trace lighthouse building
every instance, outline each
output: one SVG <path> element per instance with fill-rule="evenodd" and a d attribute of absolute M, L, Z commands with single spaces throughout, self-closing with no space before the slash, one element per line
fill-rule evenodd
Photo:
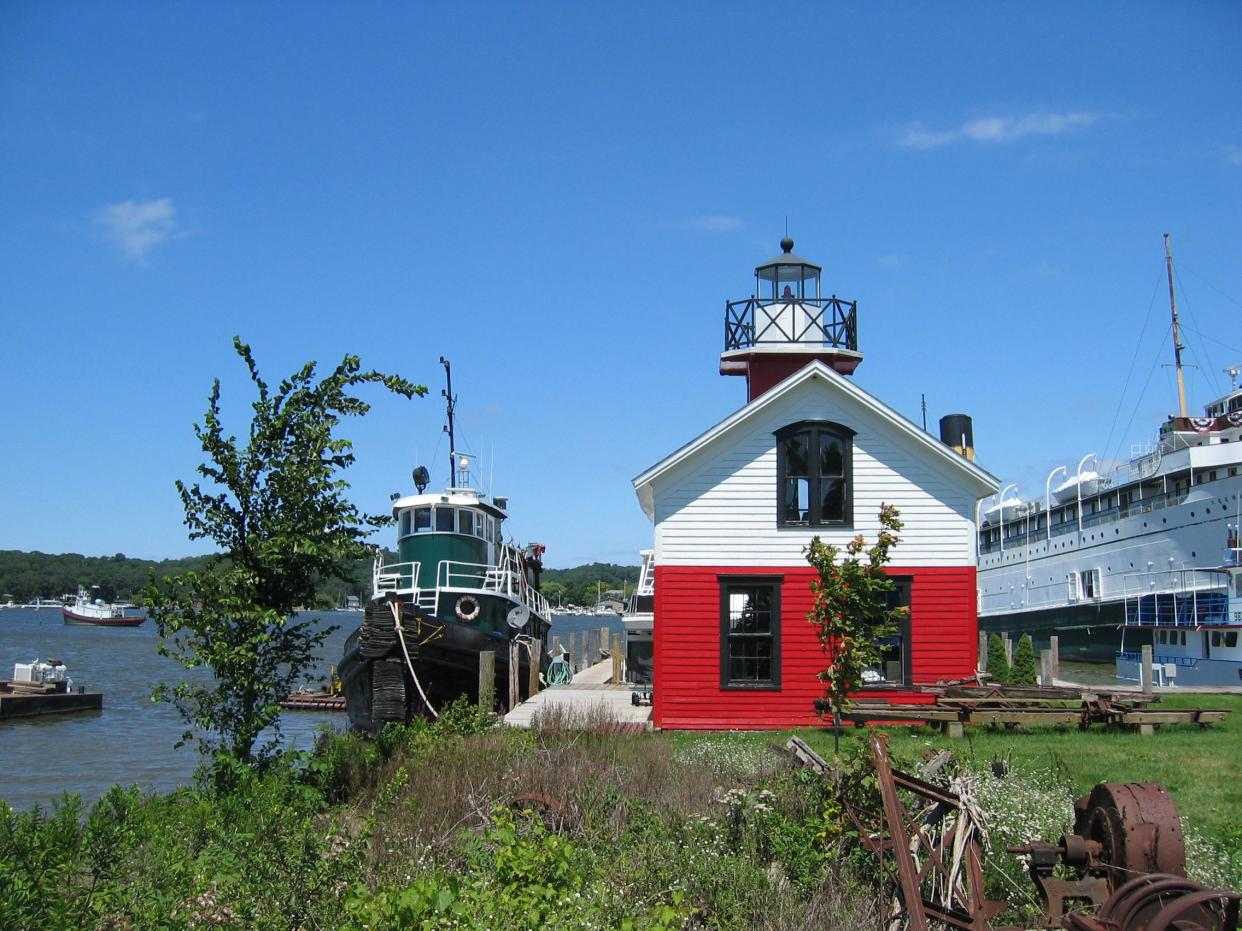
<path fill-rule="evenodd" d="M 822 268 L 793 254 L 793 242 L 785 238 L 780 256 L 756 268 L 754 295 L 726 303 L 721 373 L 745 377 L 748 403 L 640 474 L 633 482 L 641 507 L 654 524 L 653 723 L 662 728 L 779 728 L 816 723 L 815 701 L 824 691 L 817 675 L 829 662 L 811 622 L 813 571 L 804 555 L 814 535 L 842 549 L 857 533 L 874 542 L 881 503 L 896 505 L 905 524 L 887 572 L 896 582 L 895 601 L 910 608 L 908 620 L 884 645 L 882 664 L 868 672 L 868 697 L 917 702 L 909 687 L 973 674 L 977 660 L 974 510 L 977 499 L 996 492 L 998 481 L 973 463 L 973 450 L 961 447 L 963 417 L 952 417 L 952 447 L 934 437 L 864 390 L 849 377 L 860 362 L 857 303 L 821 293 Z"/>

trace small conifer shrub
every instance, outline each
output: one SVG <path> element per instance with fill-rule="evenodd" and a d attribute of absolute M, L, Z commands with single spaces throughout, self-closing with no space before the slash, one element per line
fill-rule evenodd
<path fill-rule="evenodd" d="M 999 683 L 1006 683 L 1010 681 L 1011 670 L 1000 633 L 992 633 L 988 639 L 987 646 L 987 671 L 992 682 Z"/>
<path fill-rule="evenodd" d="M 1025 634 L 1020 638 L 1015 652 L 1013 665 L 1010 676 L 1010 681 L 1017 685 L 1037 685 L 1037 670 L 1032 640 L 1029 634 Z"/>

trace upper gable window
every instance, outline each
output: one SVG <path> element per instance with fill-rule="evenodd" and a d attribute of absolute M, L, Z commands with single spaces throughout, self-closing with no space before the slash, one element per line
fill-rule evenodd
<path fill-rule="evenodd" d="M 784 527 L 853 527 L 852 502 L 852 450 L 854 431 L 842 425 L 826 421 L 803 421 L 777 430 L 777 525 Z"/>

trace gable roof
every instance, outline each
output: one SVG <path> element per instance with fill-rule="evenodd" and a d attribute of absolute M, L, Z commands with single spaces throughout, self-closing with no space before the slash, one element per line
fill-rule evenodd
<path fill-rule="evenodd" d="M 633 484 L 643 510 L 649 518 L 654 519 L 652 483 L 675 467 L 694 456 L 713 441 L 754 417 L 804 384 L 819 379 L 875 414 L 897 432 L 906 435 L 938 459 L 973 482 L 980 498 L 996 492 L 1000 484 L 998 479 L 958 453 L 908 419 L 861 388 L 853 380 L 838 373 L 819 360 L 814 360 L 633 479 Z"/>

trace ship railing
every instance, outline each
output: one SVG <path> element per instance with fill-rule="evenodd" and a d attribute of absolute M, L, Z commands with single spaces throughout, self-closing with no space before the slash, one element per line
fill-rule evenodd
<path fill-rule="evenodd" d="M 522 573 L 504 566 L 443 560 L 439 562 L 437 569 L 437 587 L 444 589 L 471 589 L 492 592 L 514 599 L 545 619 L 551 616 L 550 605 L 544 596 L 527 583 Z"/>
<path fill-rule="evenodd" d="M 389 594 L 419 596 L 418 580 L 420 567 L 420 562 L 402 562 L 383 564 L 377 559 L 373 568 L 373 598 L 381 598 Z"/>
<path fill-rule="evenodd" d="M 1184 502 L 1189 494 L 1187 489 L 1158 495 L 1134 501 L 1124 507 L 1117 506 L 1083 516 L 1081 528 L 1086 529 L 1114 521 L 1179 505 Z M 1045 527 L 1021 532 L 1007 532 L 1004 541 L 1005 547 L 1014 547 L 1052 537 L 1058 537 L 1075 532 L 1079 526 L 1077 520 L 1066 520 L 1052 525 L 1050 533 Z M 996 541 L 979 539 L 979 553 L 984 554 L 1000 550 L 1000 543 Z M 980 531 L 980 536 L 989 532 L 992 527 Z"/>
<path fill-rule="evenodd" d="M 1221 573 L 1195 569 L 1170 569 L 1129 574 L 1123 577 L 1125 620 L 1127 626 L 1152 627 L 1198 627 L 1224 625 L 1229 622 L 1229 602 L 1227 581 Z"/>
<path fill-rule="evenodd" d="M 1158 655 L 1152 654 L 1153 665 L 1163 664 L 1187 668 L 1195 668 L 1200 660 L 1196 657 L 1168 655 L 1162 654 Z M 1142 651 L 1127 651 L 1117 651 L 1116 656 L 1121 659 L 1133 662 L 1142 662 Z"/>

